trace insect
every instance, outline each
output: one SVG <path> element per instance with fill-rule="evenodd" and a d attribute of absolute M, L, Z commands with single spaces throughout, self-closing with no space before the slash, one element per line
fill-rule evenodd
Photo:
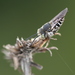
<path fill-rule="evenodd" d="M 48 44 L 49 44 L 49 40 L 53 38 L 51 37 L 55 35 L 60 35 L 60 33 L 57 33 L 64 21 L 64 18 L 68 10 L 68 8 L 66 8 L 62 11 L 50 21 L 45 24 L 40 28 L 37 30 L 37 34 L 34 35 L 39 35 L 37 37 L 33 38 L 30 37 L 31 39 L 24 40 L 22 37 L 21 40 L 18 38 L 17 37 L 15 45 L 11 45 L 9 44 L 2 46 L 6 49 L 3 50 L 4 55 L 5 53 L 6 59 L 7 59 L 11 61 L 13 63 L 11 65 L 15 68 L 13 69 L 17 69 L 22 71 L 24 75 L 29 75 L 31 74 L 27 74 L 30 73 L 31 70 L 30 69 L 28 71 L 28 67 L 29 68 L 32 66 L 33 66 L 41 70 L 43 67 L 42 66 L 38 64 L 33 61 L 33 54 L 38 53 L 49 51 L 51 56 L 52 56 L 52 51 L 50 50 L 56 49 L 54 50 L 58 50 L 58 48 L 53 46 L 54 47 L 51 47 L 47 48 Z"/>
<path fill-rule="evenodd" d="M 68 12 L 68 8 L 66 8 L 63 10 L 51 20 L 43 25 L 42 27 L 37 30 L 38 37 L 39 36 L 43 36 L 45 38 L 49 38 L 49 40 L 52 36 L 56 35 L 60 35 L 61 34 L 56 32 L 60 29 L 60 28 L 62 25 L 64 21 L 64 18 L 67 12 Z"/>

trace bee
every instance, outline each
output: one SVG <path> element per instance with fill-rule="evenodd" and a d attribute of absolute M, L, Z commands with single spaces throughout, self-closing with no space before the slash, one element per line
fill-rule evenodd
<path fill-rule="evenodd" d="M 57 33 L 60 28 L 62 25 L 64 21 L 65 16 L 68 11 L 68 8 L 66 8 L 63 10 L 51 20 L 43 25 L 42 27 L 37 30 L 37 35 L 40 36 L 44 37 L 45 38 L 49 38 L 49 40 L 52 36 L 57 35 L 62 35 L 59 33 Z"/>

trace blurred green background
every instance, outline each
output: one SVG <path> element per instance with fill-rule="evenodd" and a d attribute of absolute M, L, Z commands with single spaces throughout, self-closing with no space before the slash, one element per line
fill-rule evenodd
<path fill-rule="evenodd" d="M 64 23 L 59 32 L 63 35 L 61 36 L 53 36 L 59 40 L 55 41 L 51 40 L 49 47 L 50 46 L 55 46 L 59 48 L 59 51 L 52 50 L 53 54 L 53 55 L 51 58 L 48 52 L 39 54 L 36 54 L 34 57 L 34 61 L 42 65 L 43 65 L 44 68 L 40 71 L 35 68 L 32 68 L 33 72 L 33 74 L 38 75 L 75 75 L 75 0 L 1 0 L 0 3 L 0 49 L 2 50 L 3 47 L 1 46 L 8 44 L 8 43 L 13 45 L 14 43 L 15 45 L 16 38 L 17 36 L 21 38 L 21 37 L 26 38 L 36 33 L 37 29 L 42 26 L 42 25 L 50 20 L 61 11 L 65 8 L 67 7 L 69 10 L 69 11 L 66 16 L 66 19 Z M 0 75 L 22 75 L 17 71 L 15 71 L 11 66 L 10 68 L 10 63 L 6 60 L 4 58 L 4 54 L 1 53 L 1 50 L 0 53 Z"/>

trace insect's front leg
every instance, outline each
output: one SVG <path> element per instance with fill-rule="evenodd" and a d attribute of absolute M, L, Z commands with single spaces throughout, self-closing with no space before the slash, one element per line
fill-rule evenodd
<path fill-rule="evenodd" d="M 51 38 L 49 39 L 56 40 L 57 40 L 57 38 Z"/>
<path fill-rule="evenodd" d="M 55 33 L 55 35 L 57 35 L 61 36 L 61 33 Z"/>

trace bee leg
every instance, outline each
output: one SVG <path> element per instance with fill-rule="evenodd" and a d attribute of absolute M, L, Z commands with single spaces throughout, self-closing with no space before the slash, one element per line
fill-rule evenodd
<path fill-rule="evenodd" d="M 57 40 L 57 38 L 51 38 L 49 39 L 56 40 Z"/>
<path fill-rule="evenodd" d="M 57 35 L 61 36 L 61 33 L 55 33 L 55 35 Z"/>
<path fill-rule="evenodd" d="M 33 66 L 40 70 L 44 67 L 34 62 L 30 62 L 31 66 Z"/>
<path fill-rule="evenodd" d="M 47 48 L 49 44 L 50 40 L 49 39 L 45 46 L 45 48 Z"/>

